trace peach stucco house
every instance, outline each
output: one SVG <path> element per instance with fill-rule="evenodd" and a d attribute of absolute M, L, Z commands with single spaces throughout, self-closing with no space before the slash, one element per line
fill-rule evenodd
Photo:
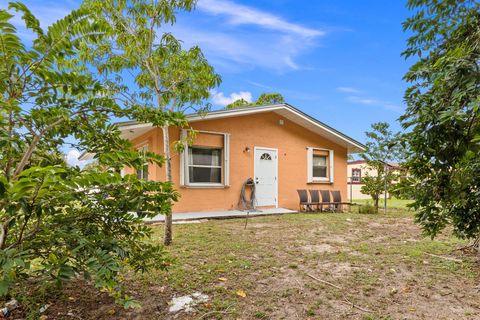
<path fill-rule="evenodd" d="M 177 190 L 181 193 L 181 197 L 174 207 L 174 212 L 223 211 L 237 209 L 242 185 L 246 179 L 251 178 L 255 180 L 257 204 L 258 208 L 279 208 L 298 209 L 297 189 L 317 188 L 318 189 L 341 190 L 343 200 L 347 198 L 347 158 L 349 153 L 355 153 L 364 150 L 364 146 L 360 143 L 287 104 L 248 107 L 210 112 L 206 115 L 191 115 L 187 116 L 190 125 L 197 133 L 195 141 L 180 154 L 173 153 L 172 160 L 173 179 Z M 163 154 L 163 142 L 161 129 L 150 125 L 133 122 L 118 123 L 123 136 L 132 141 L 135 148 L 139 149 L 143 148 Z M 149 165 L 148 172 L 138 173 L 150 179 L 165 180 L 165 168 Z M 170 135 L 172 142 L 177 141 L 187 132 L 183 129 L 171 128 Z"/>

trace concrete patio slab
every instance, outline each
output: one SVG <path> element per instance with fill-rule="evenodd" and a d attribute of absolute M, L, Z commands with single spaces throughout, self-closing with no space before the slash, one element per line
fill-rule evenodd
<path fill-rule="evenodd" d="M 245 218 L 247 214 L 247 211 L 233 210 L 226 211 L 200 212 L 174 213 L 172 216 L 174 221 L 186 221 L 190 220 L 211 219 Z M 263 209 L 255 211 L 250 211 L 248 214 L 249 217 L 258 216 L 273 215 L 277 215 L 289 213 L 295 213 L 296 211 L 288 209 L 282 208 L 273 208 L 269 209 Z M 150 223 L 163 222 L 166 216 L 162 215 L 158 215 L 150 219 L 145 219 L 145 223 Z"/>

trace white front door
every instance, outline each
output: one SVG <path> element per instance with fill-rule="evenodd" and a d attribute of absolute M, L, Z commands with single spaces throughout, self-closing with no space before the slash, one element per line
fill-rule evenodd
<path fill-rule="evenodd" d="M 254 150 L 254 172 L 256 187 L 255 194 L 257 203 L 255 204 L 258 206 L 277 206 L 277 191 L 278 187 L 277 166 L 278 161 L 277 158 L 277 150 L 269 148 L 255 147 Z"/>

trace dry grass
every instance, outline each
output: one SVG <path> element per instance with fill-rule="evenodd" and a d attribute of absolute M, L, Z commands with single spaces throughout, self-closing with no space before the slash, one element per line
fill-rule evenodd
<path fill-rule="evenodd" d="M 168 249 L 175 259 L 168 271 L 154 272 L 141 276 L 126 276 L 132 292 L 144 306 L 136 311 L 121 310 L 105 297 L 89 297 L 75 287 L 69 289 L 70 302 L 59 300 L 55 304 L 69 303 L 64 310 L 80 302 L 93 305 L 88 312 L 82 309 L 82 318 L 156 319 L 270 319 L 477 319 L 480 310 L 478 265 L 476 258 L 451 250 L 464 243 L 452 237 L 443 236 L 434 241 L 422 237 L 419 228 L 412 223 L 411 212 L 396 211 L 385 215 L 335 214 L 292 214 L 251 219 L 245 231 L 243 219 L 210 221 L 199 224 L 174 225 L 174 245 Z M 189 294 L 196 291 L 210 295 L 210 302 L 200 305 L 194 313 L 167 314 L 168 302 L 174 296 Z M 162 229 L 160 225 L 156 229 L 156 242 L 161 240 Z M 237 290 L 244 290 L 246 297 L 237 296 Z M 446 256 L 461 260 L 457 261 L 442 258 Z"/>

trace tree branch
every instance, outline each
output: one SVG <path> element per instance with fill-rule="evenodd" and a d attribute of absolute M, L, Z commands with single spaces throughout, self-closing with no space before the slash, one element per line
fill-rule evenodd
<path fill-rule="evenodd" d="M 8 224 L 12 221 L 13 217 L 10 217 L 10 218 L 3 222 L 0 226 L 0 249 L 4 249 L 5 243 L 7 238 L 8 230 Z"/>
<path fill-rule="evenodd" d="M 49 125 L 45 128 L 38 134 L 33 137 L 32 141 L 23 156 L 18 166 L 17 167 L 13 176 L 13 179 L 17 178 L 18 176 L 23 170 L 26 165 L 30 160 L 33 153 L 37 146 L 40 141 L 41 137 L 51 129 L 59 124 L 64 121 L 64 118 L 61 118 Z"/>

